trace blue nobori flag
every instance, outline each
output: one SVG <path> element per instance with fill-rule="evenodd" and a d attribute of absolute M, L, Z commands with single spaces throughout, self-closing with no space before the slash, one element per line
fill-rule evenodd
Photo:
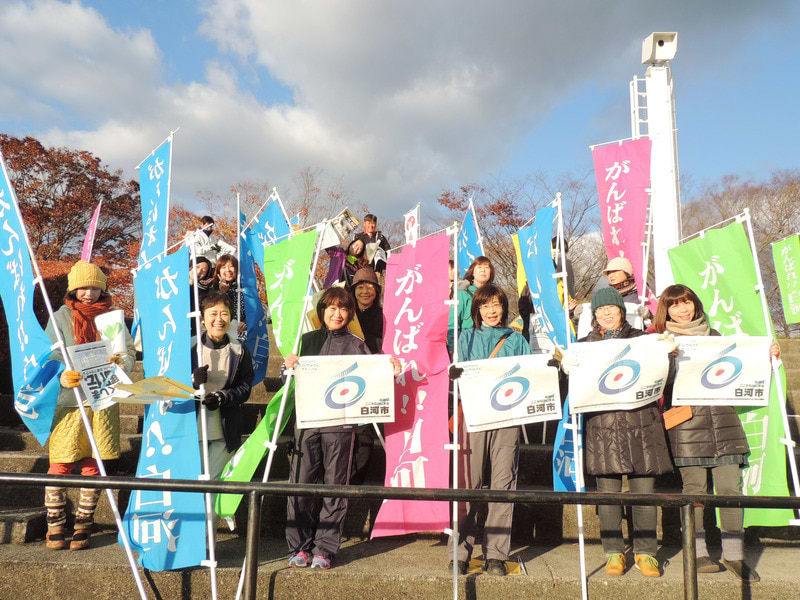
<path fill-rule="evenodd" d="M 243 231 L 240 255 L 240 273 L 242 292 L 244 297 L 245 313 L 247 317 L 247 337 L 246 344 L 253 360 L 254 376 L 252 383 L 253 387 L 263 381 L 266 375 L 269 353 L 269 336 L 265 312 L 258 292 L 257 279 L 255 268 L 255 260 L 252 248 L 260 249 L 260 255 L 263 259 L 263 246 L 251 227 Z M 240 222 L 243 229 L 246 223 L 244 215 L 240 213 Z"/>
<path fill-rule="evenodd" d="M 59 362 L 50 360 L 52 342 L 40 325 L 33 311 L 33 298 L 35 287 L 31 256 L 27 245 L 25 232 L 16 196 L 10 184 L 4 161 L 0 155 L 1 176 L 0 181 L 0 249 L 5 265 L 0 271 L 0 291 L 9 333 L 14 393 L 14 408 L 41 445 L 45 444 L 49 436 L 60 387 L 58 379 L 64 366 Z"/>
<path fill-rule="evenodd" d="M 271 199 L 260 214 L 255 217 L 248 228 L 244 229 L 245 222 L 240 215 L 242 222 L 242 232 L 243 242 L 247 243 L 260 268 L 263 270 L 264 251 L 266 247 L 284 239 L 289 235 L 291 229 L 277 199 Z"/>
<path fill-rule="evenodd" d="M 574 452 L 575 433 L 571 427 L 570 421 L 569 398 L 567 397 L 564 404 L 562 418 L 558 424 L 554 443 L 553 462 L 553 491 L 585 491 L 585 487 L 577 488 L 577 472 L 576 467 L 577 463 Z M 579 442 L 582 438 L 582 415 L 578 414 L 576 420 L 578 429 L 577 436 Z"/>
<path fill-rule="evenodd" d="M 188 268 L 190 260 L 189 249 L 184 247 L 176 253 L 156 259 L 137 272 L 134 280 L 135 292 L 141 314 L 144 349 L 143 365 L 146 378 L 162 375 L 191 386 L 191 359 L 190 322 L 187 316 L 190 309 Z M 131 545 L 139 554 L 139 564 L 148 569 L 158 571 L 199 565 L 206 557 L 205 507 L 203 494 L 180 492 L 135 491 L 131 495 L 123 521 Z M 146 412 L 140 453 L 136 476 L 143 478 L 180 479 L 197 480 L 201 472 L 201 466 L 195 406 L 195 400 L 172 399 L 149 404 Z"/>
<path fill-rule="evenodd" d="M 138 263 L 141 264 L 166 250 L 167 242 L 171 164 L 173 135 L 172 134 L 139 165 L 140 194 L 142 215 L 143 235 Z"/>
<path fill-rule="evenodd" d="M 473 204 L 470 198 L 469 206 L 460 230 L 458 236 L 457 248 L 458 256 L 459 276 L 463 278 L 470 264 L 479 256 L 484 255 L 482 240 L 476 218 Z"/>

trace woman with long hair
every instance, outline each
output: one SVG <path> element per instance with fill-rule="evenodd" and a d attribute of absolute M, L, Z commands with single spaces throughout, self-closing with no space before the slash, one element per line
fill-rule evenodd
<path fill-rule="evenodd" d="M 247 337 L 246 317 L 243 293 L 238 284 L 238 276 L 239 264 L 237 258 L 229 253 L 220 257 L 217 262 L 215 267 L 213 279 L 213 288 L 228 295 L 231 300 L 231 320 L 238 320 L 237 331 L 236 330 L 237 337 L 240 342 L 244 342 Z"/>
<path fill-rule="evenodd" d="M 464 278 L 458 284 L 458 291 L 457 296 L 458 304 L 456 318 L 459 332 L 473 327 L 472 310 L 473 295 L 484 285 L 494 281 L 495 271 L 490 259 L 484 256 L 478 256 L 470 265 L 465 274 Z M 448 349 L 452 352 L 454 344 L 454 332 L 453 311 L 450 311 L 447 338 Z"/>

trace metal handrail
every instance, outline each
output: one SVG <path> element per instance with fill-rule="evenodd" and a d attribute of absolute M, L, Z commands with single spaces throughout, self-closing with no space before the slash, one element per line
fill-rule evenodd
<path fill-rule="evenodd" d="M 19 485 L 67 487 L 209 493 L 248 494 L 250 503 L 248 512 L 244 598 L 255 599 L 256 593 L 260 523 L 259 509 L 261 496 L 298 496 L 472 502 L 493 502 L 539 504 L 626 505 L 681 507 L 684 580 L 684 598 L 694 600 L 698 599 L 695 545 L 694 511 L 696 506 L 723 508 L 739 507 L 743 508 L 800 509 L 800 497 L 703 495 L 686 495 L 670 493 L 637 494 L 629 493 L 561 492 L 532 489 L 500 490 L 437 488 L 400 488 L 376 486 L 355 486 L 337 485 L 186 480 L 40 474 L 36 473 L 0 473 L 0 482 Z"/>

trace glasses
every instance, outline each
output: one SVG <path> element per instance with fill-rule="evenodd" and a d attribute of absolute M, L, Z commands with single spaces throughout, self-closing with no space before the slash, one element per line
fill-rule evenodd
<path fill-rule="evenodd" d="M 615 305 L 606 305 L 608 306 L 603 306 L 598 308 L 595 312 L 598 313 L 605 314 L 609 314 L 615 311 L 620 310 L 618 309 L 620 308 Z"/>
<path fill-rule="evenodd" d="M 482 312 L 493 310 L 499 311 L 502 310 L 502 306 L 499 302 L 495 302 L 495 303 L 488 304 L 484 304 L 479 307 L 479 310 Z"/>

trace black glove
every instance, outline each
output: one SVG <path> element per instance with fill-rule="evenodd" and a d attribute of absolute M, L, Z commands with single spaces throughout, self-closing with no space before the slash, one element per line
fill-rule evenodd
<path fill-rule="evenodd" d="M 194 389 L 198 389 L 201 385 L 207 383 L 208 379 L 208 370 L 210 366 L 206 365 L 201 367 L 196 368 L 192 373 L 192 385 Z"/>
<path fill-rule="evenodd" d="M 202 402 L 210 412 L 218 409 L 224 399 L 224 395 L 220 391 L 206 394 Z"/>
<path fill-rule="evenodd" d="M 459 368 L 454 364 L 450 366 L 448 373 L 450 380 L 455 380 L 459 378 L 463 374 L 464 368 Z"/>

